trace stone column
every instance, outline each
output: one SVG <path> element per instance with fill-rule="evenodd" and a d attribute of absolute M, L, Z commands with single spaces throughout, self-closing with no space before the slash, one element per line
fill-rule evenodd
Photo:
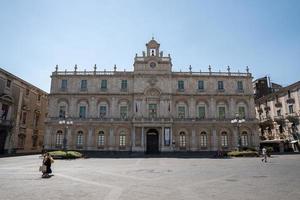
<path fill-rule="evenodd" d="M 145 149 L 144 146 L 144 127 L 142 127 L 142 131 L 141 142 L 141 146 L 144 152 Z"/>
<path fill-rule="evenodd" d="M 52 144 L 51 137 L 51 131 L 50 127 L 47 127 L 46 130 L 44 138 L 44 148 L 47 149 L 51 149 Z"/>
<path fill-rule="evenodd" d="M 115 140 L 114 133 L 114 129 L 112 128 L 110 128 L 109 137 L 109 150 L 114 150 L 115 141 L 114 138 Z"/>
<path fill-rule="evenodd" d="M 230 99 L 229 112 L 229 116 L 228 114 L 229 118 L 234 118 L 237 111 L 236 109 L 237 109 L 235 104 L 237 103 L 235 102 L 234 98 L 231 97 Z"/>
<path fill-rule="evenodd" d="M 207 117 L 211 118 L 216 118 L 216 106 L 217 106 L 214 98 L 212 96 L 210 99 L 210 106 L 209 104 L 210 112 L 210 116 Z"/>
<path fill-rule="evenodd" d="M 194 97 L 190 97 L 189 102 L 189 106 L 188 104 L 189 108 L 189 116 L 188 117 L 194 118 L 196 116 L 195 111 L 196 111 L 195 106 L 195 101 Z"/>
<path fill-rule="evenodd" d="M 238 128 L 234 127 L 233 132 L 233 143 L 232 144 L 235 149 L 238 149 L 238 138 L 239 140 L 238 136 L 237 129 Z"/>
<path fill-rule="evenodd" d="M 67 140 L 66 149 L 72 149 L 73 148 L 72 143 L 72 130 L 73 129 L 69 128 L 67 130 Z"/>
<path fill-rule="evenodd" d="M 164 147 L 164 128 L 162 125 L 161 130 L 162 130 L 161 133 L 161 149 L 165 148 Z"/>
<path fill-rule="evenodd" d="M 136 141 L 135 132 L 135 128 L 133 125 L 131 135 L 131 144 L 134 149 L 135 146 L 135 139 Z"/>
<path fill-rule="evenodd" d="M 212 150 L 214 151 L 218 150 L 218 142 L 217 133 L 215 128 L 213 128 L 212 133 L 212 140 L 211 138 Z"/>
<path fill-rule="evenodd" d="M 86 146 L 87 150 L 91 150 L 92 148 L 93 134 L 93 130 L 91 127 L 88 131 L 88 138 Z"/>
<path fill-rule="evenodd" d="M 111 109 L 110 114 L 111 112 L 111 117 L 113 118 L 117 117 L 117 112 L 118 106 L 116 104 L 116 97 L 112 97 Z"/>
<path fill-rule="evenodd" d="M 191 137 L 192 141 L 192 145 L 191 148 L 192 146 L 191 150 L 194 151 L 197 149 L 196 146 L 196 132 L 194 128 L 192 131 L 192 139 Z"/>
<path fill-rule="evenodd" d="M 89 116 L 87 117 L 92 118 L 94 118 L 99 117 L 97 115 L 99 111 L 98 110 L 97 104 L 94 97 L 92 97 L 89 103 L 90 103 L 89 108 Z"/>

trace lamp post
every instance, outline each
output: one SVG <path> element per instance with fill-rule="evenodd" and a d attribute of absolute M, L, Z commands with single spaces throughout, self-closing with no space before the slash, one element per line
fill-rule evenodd
<path fill-rule="evenodd" d="M 235 125 L 237 127 L 238 141 L 238 151 L 240 151 L 241 145 L 241 137 L 239 131 L 239 129 L 241 125 L 241 123 L 245 122 L 245 119 L 240 119 L 240 115 L 237 113 L 236 113 L 235 117 L 232 121 L 231 119 L 231 123 Z"/>
<path fill-rule="evenodd" d="M 72 120 L 67 118 L 67 117 L 66 115 L 65 119 L 61 120 L 59 120 L 59 124 L 64 125 L 65 125 L 65 128 L 63 142 L 63 150 L 66 151 L 67 139 L 66 137 L 68 126 L 73 124 L 73 121 Z"/>

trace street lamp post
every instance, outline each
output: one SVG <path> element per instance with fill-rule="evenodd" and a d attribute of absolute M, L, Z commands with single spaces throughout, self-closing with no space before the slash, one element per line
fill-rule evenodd
<path fill-rule="evenodd" d="M 245 122 L 245 119 L 240 119 L 240 116 L 237 112 L 236 115 L 234 119 L 232 121 L 231 119 L 231 123 L 235 125 L 237 127 L 238 141 L 238 151 L 240 151 L 241 145 L 241 138 L 239 129 L 241 125 L 241 123 Z"/>
<path fill-rule="evenodd" d="M 59 124 L 64 125 L 65 125 L 64 137 L 63 140 L 63 150 L 66 151 L 67 139 L 66 134 L 67 136 L 67 132 L 68 126 L 69 126 L 73 124 L 73 121 L 72 120 L 67 118 L 66 116 L 65 119 L 61 120 L 59 120 Z"/>

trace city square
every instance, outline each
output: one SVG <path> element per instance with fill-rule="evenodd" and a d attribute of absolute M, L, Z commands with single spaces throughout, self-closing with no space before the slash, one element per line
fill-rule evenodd
<path fill-rule="evenodd" d="M 53 176 L 47 179 L 42 179 L 38 168 L 41 164 L 42 160 L 39 155 L 0 158 L 0 200 L 26 200 L 51 199 L 78 200 L 85 199 L 122 200 L 153 199 L 157 200 L 172 199 L 196 200 L 200 199 L 211 200 L 215 199 L 232 200 L 238 199 L 257 200 L 263 200 L 267 199 L 278 200 L 286 199 L 293 200 L 299 199 L 300 193 L 298 189 L 300 174 L 299 170 L 300 164 L 299 155 L 275 155 L 271 157 L 270 162 L 263 163 L 260 158 L 235 158 L 231 159 L 185 158 L 94 158 L 71 160 L 55 160 L 52 166 Z"/>

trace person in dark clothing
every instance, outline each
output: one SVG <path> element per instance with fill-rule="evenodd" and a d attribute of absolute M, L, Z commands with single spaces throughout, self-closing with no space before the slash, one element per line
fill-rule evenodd
<path fill-rule="evenodd" d="M 54 161 L 50 154 L 48 152 L 44 154 L 43 165 L 45 165 L 46 166 L 46 170 L 44 171 L 43 172 L 42 178 L 47 178 L 51 177 L 50 174 L 52 173 L 51 166 L 51 165 Z"/>

